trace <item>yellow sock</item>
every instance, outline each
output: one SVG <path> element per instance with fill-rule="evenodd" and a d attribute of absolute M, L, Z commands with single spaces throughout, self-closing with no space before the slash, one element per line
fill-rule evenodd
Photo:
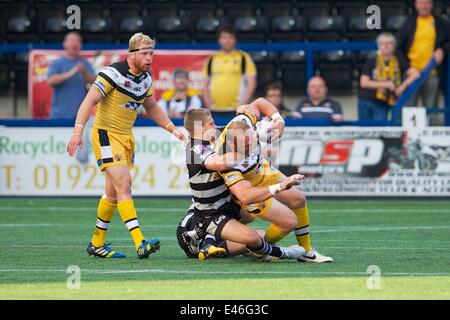
<path fill-rule="evenodd" d="M 105 239 L 106 233 L 117 205 L 117 204 L 110 202 L 102 197 L 99 202 L 98 209 L 98 215 L 96 225 L 91 242 L 94 246 L 98 247 L 105 244 Z"/>
<path fill-rule="evenodd" d="M 292 210 L 296 216 L 297 218 L 297 225 L 294 231 L 299 245 L 303 247 L 306 251 L 307 252 L 311 250 L 310 234 L 309 219 L 309 214 L 308 209 L 306 204 L 305 203 L 305 207 L 300 209 L 294 210 Z"/>
<path fill-rule="evenodd" d="M 134 204 L 133 200 L 129 199 L 131 200 L 122 201 L 118 203 L 118 209 L 121 217 L 123 221 L 127 227 L 132 237 L 136 247 L 136 250 L 144 239 L 144 238 L 138 223 L 137 214 Z"/>
<path fill-rule="evenodd" d="M 278 226 L 273 223 L 267 228 L 265 235 L 265 238 L 269 244 L 275 244 L 286 236 L 286 234 L 281 231 L 278 227 Z"/>

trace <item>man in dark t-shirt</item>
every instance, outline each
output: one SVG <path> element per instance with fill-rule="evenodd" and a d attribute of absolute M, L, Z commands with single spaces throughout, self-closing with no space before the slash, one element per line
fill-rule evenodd
<path fill-rule="evenodd" d="M 400 56 L 395 54 L 396 42 L 395 37 L 389 33 L 382 33 L 377 38 L 378 54 L 373 58 L 368 60 L 364 65 L 361 72 L 358 105 L 359 120 L 387 120 L 388 116 L 388 112 L 395 103 L 397 99 L 404 91 L 419 75 L 416 69 L 410 68 L 408 62 Z M 400 115 L 393 115 L 393 120 L 398 121 Z"/>
<path fill-rule="evenodd" d="M 340 103 L 328 97 L 327 92 L 328 92 L 326 84 L 323 78 L 316 76 L 309 80 L 307 87 L 307 97 L 300 101 L 295 111 L 295 116 L 303 118 L 317 118 L 326 119 L 333 122 L 336 121 L 342 121 L 343 119 L 342 109 Z"/>

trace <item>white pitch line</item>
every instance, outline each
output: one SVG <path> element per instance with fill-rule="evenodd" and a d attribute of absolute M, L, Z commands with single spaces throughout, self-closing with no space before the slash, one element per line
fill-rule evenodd
<path fill-rule="evenodd" d="M 381 213 L 385 212 L 402 213 L 409 213 L 416 212 L 419 210 L 432 213 L 450 212 L 450 209 L 446 208 L 421 208 L 419 209 L 403 208 L 392 209 L 388 208 L 374 208 L 344 209 L 337 208 L 317 209 L 312 209 L 309 211 L 320 213 L 334 212 L 349 213 Z M 28 213 L 31 211 L 45 211 L 49 212 L 60 211 L 79 212 L 83 211 L 92 212 L 96 212 L 96 206 L 88 207 L 60 207 L 56 206 L 48 207 L 32 207 L 34 206 L 8 207 L 4 206 L 0 207 L 0 211 L 11 211 L 15 213 Z M 170 213 L 186 212 L 188 208 L 165 207 L 141 208 L 137 207 L 137 212 L 172 212 Z"/>
<path fill-rule="evenodd" d="M 369 247 L 347 246 L 324 246 L 323 248 L 327 249 L 348 250 L 402 250 L 406 251 L 411 250 L 417 251 L 422 250 L 450 250 L 450 247 L 435 247 L 431 248 L 429 247 Z M 28 248 L 84 248 L 84 244 L 76 245 L 49 245 L 45 244 L 41 245 L 12 244 L 0 244 L 0 247 Z M 115 247 L 124 248 L 136 248 L 132 245 L 122 245 L 116 243 Z M 165 248 L 178 248 L 178 245 L 173 245 L 163 244 L 162 247 Z M 174 238 L 170 240 L 177 240 Z M 161 237 L 157 239 L 162 239 Z"/>
<path fill-rule="evenodd" d="M 355 226 L 341 226 L 337 228 L 327 228 L 322 227 L 312 228 L 311 231 L 312 234 L 325 233 L 338 233 L 343 232 L 347 233 L 356 232 L 379 232 L 401 230 L 405 231 L 428 230 L 441 230 L 450 229 L 450 225 L 440 225 L 438 226 L 403 226 L 393 227 L 385 226 L 377 227 Z M 20 224 L 14 223 L 16 224 L 0 224 L 0 228 L 9 228 L 32 227 L 67 227 L 71 224 Z M 176 228 L 177 224 L 164 224 L 160 225 L 156 224 L 152 224 L 154 225 L 143 226 L 143 229 L 152 228 Z M 114 228 L 119 226 L 115 226 Z"/>
<path fill-rule="evenodd" d="M 146 273 L 158 273 L 181 274 L 243 274 L 248 275 L 263 274 L 286 275 L 334 275 L 338 276 L 347 275 L 357 275 L 366 276 L 370 273 L 364 272 L 333 272 L 319 271 L 315 272 L 303 271 L 245 271 L 233 271 L 215 270 L 211 271 L 199 270 L 179 270 L 157 269 L 118 270 L 99 270 L 81 269 L 81 273 L 110 274 L 123 274 Z M 0 273 L 11 273 L 15 272 L 32 273 L 67 273 L 67 269 L 0 269 Z M 383 272 L 382 275 L 393 276 L 450 276 L 450 273 L 435 273 L 405 272 Z"/>

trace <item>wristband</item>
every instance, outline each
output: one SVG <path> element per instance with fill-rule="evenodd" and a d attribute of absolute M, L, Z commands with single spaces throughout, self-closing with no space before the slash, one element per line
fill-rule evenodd
<path fill-rule="evenodd" d="M 175 128 L 175 126 L 171 120 L 166 126 L 166 130 L 169 131 L 170 131 L 169 128 L 170 125 L 173 125 Z"/>
<path fill-rule="evenodd" d="M 280 192 L 281 190 L 281 185 L 279 182 L 278 184 L 270 185 L 269 187 L 269 191 L 272 195 L 273 196 Z"/>
<path fill-rule="evenodd" d="M 76 123 L 75 126 L 76 127 L 84 128 L 84 125 L 80 124 L 81 123 Z"/>
<path fill-rule="evenodd" d="M 271 117 L 271 119 L 275 121 L 275 120 L 279 120 L 284 122 L 284 120 L 282 116 L 281 116 L 279 112 L 274 113 Z"/>

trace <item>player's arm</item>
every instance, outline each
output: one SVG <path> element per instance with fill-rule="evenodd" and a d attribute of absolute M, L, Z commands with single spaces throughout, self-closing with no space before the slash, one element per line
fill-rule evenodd
<path fill-rule="evenodd" d="M 204 162 L 205 167 L 209 170 L 214 171 L 224 171 L 229 169 L 239 161 L 240 161 L 238 154 L 233 152 L 230 152 L 223 155 L 220 155 L 216 153 L 214 153 L 207 157 L 205 161 Z"/>
<path fill-rule="evenodd" d="M 294 186 L 299 184 L 304 177 L 303 175 L 295 174 L 286 179 L 282 182 L 277 184 L 272 185 L 263 187 L 256 187 L 252 186 L 250 182 L 246 180 L 240 180 L 228 187 L 230 191 L 243 205 L 247 205 L 262 202 L 269 199 L 278 193 L 289 189 Z"/>
<path fill-rule="evenodd" d="M 256 108 L 260 113 L 265 115 L 273 120 L 274 124 L 273 129 L 274 134 L 272 136 L 272 141 L 273 141 L 283 136 L 285 125 L 284 119 L 283 118 L 276 107 L 270 102 L 266 99 L 261 97 L 251 103 L 250 106 Z"/>
<path fill-rule="evenodd" d="M 148 115 L 157 125 L 166 130 L 172 134 L 178 139 L 186 143 L 187 141 L 186 137 L 182 132 L 178 130 L 171 120 L 169 118 L 165 111 L 159 105 L 153 95 L 147 96 L 144 101 L 143 105 Z"/>
<path fill-rule="evenodd" d="M 93 108 L 99 103 L 102 97 L 100 90 L 96 86 L 92 86 L 81 104 L 77 114 L 74 130 L 72 135 L 67 146 L 67 151 L 70 156 L 73 156 L 75 153 L 77 148 L 82 149 L 83 142 L 82 141 L 82 134 L 84 127 L 90 116 Z"/>

